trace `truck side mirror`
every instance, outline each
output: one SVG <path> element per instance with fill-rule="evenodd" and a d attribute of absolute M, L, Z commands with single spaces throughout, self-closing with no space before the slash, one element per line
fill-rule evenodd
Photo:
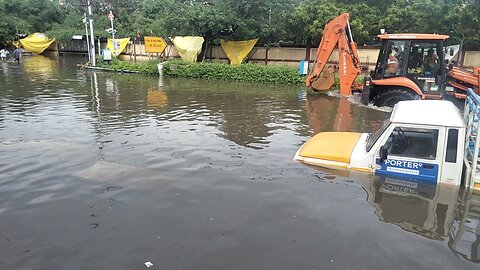
<path fill-rule="evenodd" d="M 381 146 L 379 152 L 379 154 L 381 161 L 382 162 L 387 159 L 388 153 L 388 148 L 384 146 Z"/>

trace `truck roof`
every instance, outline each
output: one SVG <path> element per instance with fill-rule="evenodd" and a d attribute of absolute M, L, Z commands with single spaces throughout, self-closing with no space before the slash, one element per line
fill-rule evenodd
<path fill-rule="evenodd" d="M 386 40 L 391 39 L 410 40 L 445 40 L 449 38 L 449 35 L 431 34 L 410 33 L 400 33 L 398 34 L 382 34 L 376 36 L 381 40 L 388 39 Z"/>
<path fill-rule="evenodd" d="M 390 121 L 393 123 L 402 123 L 424 125 L 444 126 L 451 127 L 465 127 L 465 124 L 462 115 L 457 107 L 452 102 L 443 100 L 416 100 L 412 101 L 399 101 L 394 108 L 390 117 Z"/>

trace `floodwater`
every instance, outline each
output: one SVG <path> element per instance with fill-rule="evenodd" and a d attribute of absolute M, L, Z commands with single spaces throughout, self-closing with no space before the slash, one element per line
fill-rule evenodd
<path fill-rule="evenodd" d="M 28 58 L 20 64 L 2 62 L 0 80 L 0 269 L 146 269 L 145 262 L 153 263 L 152 269 L 478 269 L 480 260 L 480 195 L 464 190 L 379 178 L 363 174 L 351 174 L 320 170 L 292 161 L 295 150 L 314 133 L 334 130 L 368 132 L 378 126 L 388 113 L 352 104 L 346 99 L 309 93 L 299 86 L 278 86 L 175 79 L 159 79 L 140 75 L 94 72 L 75 68 L 76 59 L 68 58 L 53 59 L 37 56 Z"/>

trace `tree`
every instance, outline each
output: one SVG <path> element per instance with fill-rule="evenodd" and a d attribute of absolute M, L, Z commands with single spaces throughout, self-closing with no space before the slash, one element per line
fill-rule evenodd
<path fill-rule="evenodd" d="M 453 7 L 450 7 L 450 11 L 445 17 L 442 30 L 451 36 L 451 42 L 459 43 L 463 38 L 465 40 L 465 47 L 474 49 L 475 48 L 480 48 L 480 28 L 478 27 L 480 24 L 480 0 L 469 0 L 465 1 L 457 1 Z"/>
<path fill-rule="evenodd" d="M 73 35 L 85 35 L 85 29 L 82 20 L 85 16 L 76 11 L 72 10 L 64 14 L 65 18 L 62 23 L 53 23 L 51 30 L 46 32 L 47 36 L 55 37 L 58 41 L 63 42 L 67 42 L 71 40 Z"/>
<path fill-rule="evenodd" d="M 341 10 L 334 1 L 322 0 L 314 0 L 312 1 L 305 1 L 295 8 L 292 15 L 289 19 L 289 28 L 292 38 L 297 38 L 296 42 L 299 42 L 298 38 L 301 38 L 302 41 L 306 43 L 308 48 L 310 46 L 313 40 L 319 42 L 323 33 L 323 29 L 327 22 L 341 14 Z"/>
<path fill-rule="evenodd" d="M 162 8 L 152 6 L 152 4 L 144 6 L 144 9 L 150 11 L 148 16 L 153 20 L 153 25 L 160 34 L 168 36 L 187 35 L 197 35 L 202 36 L 205 40 L 201 56 L 203 58 L 208 47 L 217 38 L 231 34 L 237 26 L 234 20 L 234 16 L 231 14 L 231 10 L 224 9 L 220 3 L 221 1 L 216 2 L 180 1 L 171 0 L 165 2 Z M 154 16 L 152 11 L 156 11 L 160 15 Z"/>
<path fill-rule="evenodd" d="M 371 44 L 377 42 L 376 36 L 383 27 L 379 22 L 379 18 L 381 17 L 381 13 L 379 9 L 374 8 L 364 3 L 357 3 L 352 5 L 342 5 L 342 9 L 347 12 L 351 15 L 351 20 L 352 34 L 358 44 Z"/>
<path fill-rule="evenodd" d="M 480 0 L 329 0 L 143 0 L 95 0 L 93 9 L 96 35 L 104 37 L 109 35 L 104 30 L 111 27 L 106 15 L 112 10 L 115 15 L 115 26 L 118 36 L 134 36 L 139 32 L 144 35 L 176 36 L 181 35 L 200 35 L 204 37 L 206 45 L 219 43 L 219 38 L 237 40 L 259 38 L 258 44 L 266 46 L 294 45 L 298 46 L 320 42 L 324 25 L 330 20 L 344 12 L 350 13 L 353 36 L 358 44 L 371 44 L 377 42 L 376 36 L 382 27 L 390 33 L 409 32 L 449 34 L 452 42 L 458 42 L 464 37 L 465 44 L 471 48 L 480 48 L 480 32 L 479 28 Z M 57 1 L 45 0 L 0 0 L 0 40 L 5 41 L 14 39 L 20 34 L 48 31 L 49 34 L 61 39 L 67 39 L 74 34 L 83 34 L 84 26 L 81 21 L 86 10 L 86 0 L 65 0 L 65 6 L 59 7 Z"/>
<path fill-rule="evenodd" d="M 294 4 L 299 1 L 291 0 L 266 0 L 262 1 L 242 0 L 227 0 L 223 1 L 219 1 L 222 3 L 222 10 L 232 9 L 230 13 L 235 19 L 236 27 L 230 37 L 231 38 L 237 40 L 259 38 L 259 43 L 272 46 L 277 46 L 281 42 L 285 43 L 287 28 L 287 20 L 285 20 L 293 10 Z"/>
<path fill-rule="evenodd" d="M 19 34 L 26 34 L 34 32 L 43 32 L 49 30 L 53 24 L 61 22 L 63 18 L 60 11 L 59 6 L 55 3 L 49 0 L 0 0 L 0 15 L 2 16 L 2 20 L 0 23 L 0 40 L 5 41 L 16 39 Z"/>

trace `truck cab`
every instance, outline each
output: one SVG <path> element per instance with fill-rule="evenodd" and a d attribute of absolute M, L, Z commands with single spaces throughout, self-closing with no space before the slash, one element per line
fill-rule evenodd
<path fill-rule="evenodd" d="M 332 132 L 319 133 L 306 142 L 296 153 L 294 159 L 309 164 L 329 168 L 354 170 L 392 177 L 410 179 L 434 183 L 443 183 L 453 185 L 480 186 L 480 180 L 476 176 L 477 167 L 478 153 L 480 143 L 477 139 L 476 132 L 480 100 L 474 93 L 470 91 L 476 97 L 467 100 L 464 116 L 452 102 L 443 100 L 415 100 L 398 102 L 389 116 L 378 130 L 372 133 Z"/>
<path fill-rule="evenodd" d="M 393 111 L 390 118 L 384 122 L 385 129 L 381 134 L 373 133 L 365 142 L 365 154 L 371 157 L 371 164 L 367 164 L 373 167 L 375 174 L 402 177 L 411 177 L 428 182 L 439 183 L 445 183 L 459 185 L 458 181 L 461 179 L 463 159 L 462 153 L 464 145 L 463 140 L 465 132 L 465 125 L 461 113 L 448 101 L 432 101 L 422 101 L 400 102 Z"/>

